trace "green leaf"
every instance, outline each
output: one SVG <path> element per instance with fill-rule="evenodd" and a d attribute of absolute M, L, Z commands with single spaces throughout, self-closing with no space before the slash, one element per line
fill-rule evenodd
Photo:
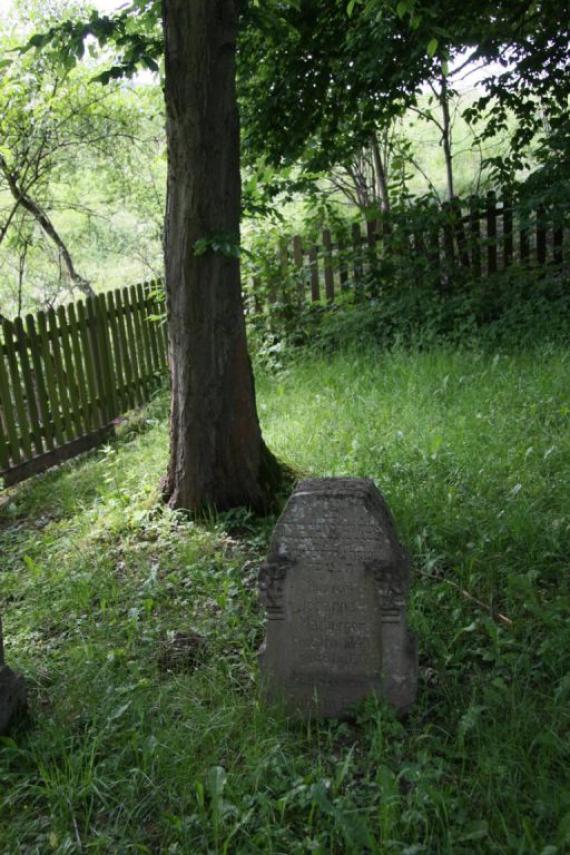
<path fill-rule="evenodd" d="M 409 8 L 408 3 L 404 0 L 400 0 L 396 8 L 396 12 L 399 18 L 403 18 L 406 14 Z"/>
<path fill-rule="evenodd" d="M 435 54 L 437 50 L 439 42 L 436 38 L 432 38 L 428 44 L 427 46 L 427 50 L 428 56 L 433 57 Z"/>
<path fill-rule="evenodd" d="M 356 4 L 357 0 L 349 0 L 346 10 L 349 17 L 352 16 L 354 8 Z"/>

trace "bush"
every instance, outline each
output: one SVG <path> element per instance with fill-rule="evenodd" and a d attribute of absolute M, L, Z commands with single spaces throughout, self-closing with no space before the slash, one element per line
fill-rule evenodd
<path fill-rule="evenodd" d="M 466 283 L 445 294 L 429 286 L 380 280 L 380 285 L 364 281 L 363 298 L 358 299 L 353 292 L 341 297 L 332 305 L 274 305 L 268 315 L 255 315 L 250 318 L 250 342 L 257 361 L 266 366 L 279 367 L 302 347 L 308 346 L 324 351 L 375 346 L 388 348 L 398 343 L 421 348 L 445 342 L 456 346 L 519 349 L 538 342 L 562 343 L 570 340 L 570 292 L 568 278 L 558 271 L 541 269 L 525 269 L 514 266 L 508 270 L 482 281 Z"/>

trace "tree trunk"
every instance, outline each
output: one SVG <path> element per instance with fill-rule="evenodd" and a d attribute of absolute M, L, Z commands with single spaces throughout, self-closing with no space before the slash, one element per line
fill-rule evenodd
<path fill-rule="evenodd" d="M 20 187 L 16 178 L 10 171 L 4 158 L 0 153 L 0 168 L 5 177 L 12 195 L 18 204 L 30 213 L 57 248 L 66 269 L 69 278 L 75 287 L 87 296 L 96 296 L 89 282 L 77 273 L 70 254 L 64 242 L 46 212 Z"/>
<path fill-rule="evenodd" d="M 165 91 L 167 118 L 168 170 L 166 229 L 166 280 L 172 390 L 170 460 L 164 490 L 171 507 L 197 511 L 211 506 L 221 510 L 244 505 L 263 512 L 271 505 L 281 478 L 280 466 L 263 443 L 256 410 L 253 377 L 247 350 L 238 255 L 219 248 L 219 243 L 239 245 L 240 196 L 239 129 L 235 84 L 235 57 L 238 20 L 238 0 L 164 0 L 165 56 Z"/>
<path fill-rule="evenodd" d="M 453 166 L 452 159 L 451 121 L 449 107 L 449 95 L 446 75 L 442 67 L 441 74 L 441 88 L 440 101 L 442 110 L 443 126 L 442 142 L 443 146 L 447 179 L 448 197 L 450 201 L 454 198 Z"/>
<path fill-rule="evenodd" d="M 385 166 L 384 164 L 375 132 L 371 136 L 371 146 L 373 158 L 376 183 L 376 189 L 377 195 L 380 200 L 382 210 L 386 213 L 390 213 L 391 205 L 390 207 L 389 193 Z"/>

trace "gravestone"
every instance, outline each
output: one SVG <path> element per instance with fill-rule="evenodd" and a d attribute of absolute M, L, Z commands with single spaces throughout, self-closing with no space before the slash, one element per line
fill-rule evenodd
<path fill-rule="evenodd" d="M 260 569 L 259 590 L 267 614 L 266 637 L 259 654 L 263 689 L 269 701 L 282 701 L 289 710 L 305 716 L 341 717 L 350 713 L 352 705 L 372 694 L 380 696 L 404 714 L 415 700 L 417 680 L 417 657 L 415 641 L 406 624 L 405 601 L 410 583 L 409 560 L 396 535 L 393 519 L 384 500 L 371 480 L 355 478 L 327 478 L 302 481 L 287 503 L 272 536 L 267 562 Z"/>
<path fill-rule="evenodd" d="M 23 678 L 5 665 L 4 660 L 2 629 L 1 619 L 0 622 L 0 735 L 4 734 L 7 730 L 14 717 L 25 708 L 26 698 L 25 684 Z"/>

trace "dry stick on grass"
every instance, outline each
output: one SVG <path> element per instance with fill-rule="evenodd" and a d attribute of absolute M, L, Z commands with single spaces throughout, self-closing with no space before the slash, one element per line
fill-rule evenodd
<path fill-rule="evenodd" d="M 489 613 L 493 619 L 507 626 L 512 627 L 513 623 L 512 619 L 499 612 L 495 612 L 492 608 L 471 594 L 456 583 L 447 579 L 438 579 L 432 575 L 424 571 L 418 570 L 418 574 L 433 581 L 440 581 L 452 587 L 460 593 L 467 600 L 474 603 L 481 608 Z"/>

